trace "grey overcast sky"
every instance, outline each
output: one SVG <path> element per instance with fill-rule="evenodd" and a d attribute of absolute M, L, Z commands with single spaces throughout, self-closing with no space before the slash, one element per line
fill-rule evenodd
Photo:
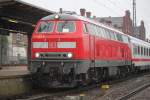
<path fill-rule="evenodd" d="M 52 11 L 58 12 L 59 10 L 59 8 L 63 8 L 63 10 L 72 11 L 76 11 L 79 15 L 79 10 L 80 8 L 84 8 L 88 11 L 91 11 L 92 13 L 92 15 L 94 15 L 98 17 L 114 16 L 118 17 L 119 16 L 123 16 L 125 14 L 125 10 L 130 10 L 131 14 L 131 18 L 132 16 L 132 0 L 21 0 L 30 3 L 34 5 L 39 6 L 43 8 L 48 9 Z M 150 0 L 136 0 L 137 4 L 137 25 L 141 24 L 140 23 L 140 20 L 144 20 L 146 28 L 146 35 L 150 40 Z"/>

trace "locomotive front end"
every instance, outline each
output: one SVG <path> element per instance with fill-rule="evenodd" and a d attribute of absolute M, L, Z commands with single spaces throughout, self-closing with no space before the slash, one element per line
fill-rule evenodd
<path fill-rule="evenodd" d="M 79 65 L 80 66 L 86 63 L 84 63 L 80 60 L 78 60 L 83 58 L 84 53 L 82 51 L 82 42 L 80 26 L 80 21 L 72 20 L 63 20 L 65 19 L 61 16 L 54 15 L 46 17 L 41 20 L 40 20 L 32 36 L 32 59 L 31 64 L 29 69 L 33 75 L 33 79 L 37 81 L 35 83 L 41 86 L 54 88 L 61 87 L 72 87 L 77 84 L 76 83 L 77 74 L 80 73 Z"/>

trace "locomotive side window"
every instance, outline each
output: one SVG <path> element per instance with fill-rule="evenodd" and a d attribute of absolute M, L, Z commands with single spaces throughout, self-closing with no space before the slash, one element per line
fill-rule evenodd
<path fill-rule="evenodd" d="M 104 39 L 102 28 L 100 27 L 98 27 L 98 35 L 99 37 L 103 37 Z"/>
<path fill-rule="evenodd" d="M 92 24 L 93 33 L 91 34 L 96 35 L 97 34 L 96 25 Z"/>
<path fill-rule="evenodd" d="M 112 40 L 116 40 L 115 35 L 111 30 L 110 32 L 111 38 Z"/>
<path fill-rule="evenodd" d="M 104 33 L 106 37 L 106 39 L 109 39 L 109 36 L 106 29 L 104 29 Z"/>
<path fill-rule="evenodd" d="M 68 32 L 66 33 L 73 32 L 75 31 L 75 23 L 71 21 L 66 21 L 62 22 L 58 22 L 57 27 L 57 32 L 65 33 Z"/>
<path fill-rule="evenodd" d="M 83 24 L 83 32 L 86 33 L 88 32 L 87 26 L 84 22 Z"/>
<path fill-rule="evenodd" d="M 122 36 L 121 34 L 116 34 L 118 42 L 119 41 L 123 41 Z"/>
<path fill-rule="evenodd" d="M 111 34 L 109 30 L 107 30 L 108 38 L 112 40 Z"/>
<path fill-rule="evenodd" d="M 94 31 L 93 35 L 96 35 L 96 37 L 98 32 L 97 31 L 96 25 L 93 24 L 93 27 Z"/>
<path fill-rule="evenodd" d="M 89 31 L 89 33 L 90 35 L 92 31 L 91 26 L 88 22 L 87 27 Z"/>
<path fill-rule="evenodd" d="M 96 26 L 96 33 L 97 31 L 96 36 L 101 37 L 100 33 L 101 34 L 99 31 L 99 26 Z"/>
<path fill-rule="evenodd" d="M 117 41 L 117 37 L 115 32 L 113 32 L 116 42 Z"/>
<path fill-rule="evenodd" d="M 99 27 L 97 25 L 96 28 L 96 36 L 100 37 Z"/>
<path fill-rule="evenodd" d="M 103 28 L 100 27 L 99 30 L 101 34 L 101 37 L 105 38 L 105 36 Z"/>
<path fill-rule="evenodd" d="M 123 36 L 123 42 L 125 43 L 129 43 L 128 38 L 127 36 Z"/>
<path fill-rule="evenodd" d="M 38 33 L 52 32 L 53 31 L 54 23 L 55 22 L 47 22 L 43 21 L 42 23 L 41 21 L 39 28 L 38 29 Z"/>
<path fill-rule="evenodd" d="M 106 40 L 107 38 L 107 36 L 104 28 L 102 28 L 103 35 Z"/>
<path fill-rule="evenodd" d="M 93 24 L 87 24 L 87 26 L 91 35 L 94 35 L 95 33 L 95 29 Z"/>

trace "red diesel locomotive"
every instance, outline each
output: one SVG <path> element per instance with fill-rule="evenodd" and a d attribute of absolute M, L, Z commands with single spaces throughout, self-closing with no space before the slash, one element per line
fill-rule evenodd
<path fill-rule="evenodd" d="M 76 86 L 80 84 L 86 84 L 95 81 L 99 82 L 99 81 L 113 77 L 123 77 L 132 72 L 138 68 L 132 62 L 132 46 L 130 42 L 130 37 L 123 33 L 112 28 L 106 26 L 94 20 L 80 16 L 76 15 L 68 14 L 54 14 L 49 16 L 42 18 L 38 23 L 32 36 L 32 57 L 31 64 L 29 69 L 37 83 L 41 86 L 56 88 L 61 87 L 72 87 Z"/>

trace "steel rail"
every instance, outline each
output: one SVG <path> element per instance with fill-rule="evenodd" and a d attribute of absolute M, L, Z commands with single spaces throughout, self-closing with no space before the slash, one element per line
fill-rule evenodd
<path fill-rule="evenodd" d="M 132 97 L 139 93 L 145 89 L 149 87 L 150 87 L 150 83 L 146 83 L 148 84 L 144 84 L 143 86 L 139 87 L 128 94 L 125 95 L 119 98 L 118 100 L 127 100 Z"/>

